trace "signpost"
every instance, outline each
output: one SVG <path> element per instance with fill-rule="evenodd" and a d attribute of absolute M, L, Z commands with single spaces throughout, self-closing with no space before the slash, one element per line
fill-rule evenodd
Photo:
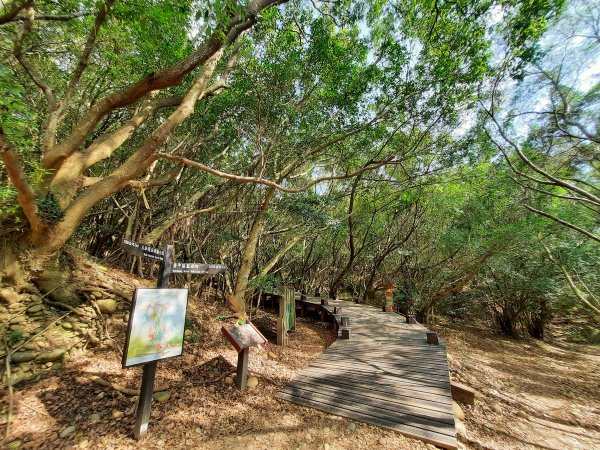
<path fill-rule="evenodd" d="M 143 368 L 142 383 L 137 408 L 136 422 L 134 429 L 134 439 L 139 440 L 145 438 L 147 434 L 150 415 L 155 376 L 157 365 L 157 361 L 153 361 L 145 364 Z M 167 245 L 163 254 L 163 259 L 159 271 L 159 277 L 157 283 L 157 288 L 167 288 L 171 272 L 173 256 L 173 245 Z"/>
<path fill-rule="evenodd" d="M 240 390 L 244 390 L 247 384 L 248 362 L 249 351 L 250 347 L 264 344 L 268 341 L 252 323 L 248 323 L 241 325 L 235 325 L 231 327 L 222 326 L 221 331 L 238 353 L 238 357 L 236 381 L 236 387 Z"/>
<path fill-rule="evenodd" d="M 128 252 L 136 256 L 145 257 L 161 261 L 157 284 L 157 288 L 168 290 L 169 277 L 173 273 L 208 274 L 215 274 L 222 273 L 226 270 L 226 266 L 219 264 L 173 263 L 173 255 L 174 249 L 173 245 L 167 245 L 163 250 L 129 240 L 123 238 L 122 245 Z M 123 367 L 128 367 L 132 365 L 144 364 L 143 368 L 142 383 L 137 407 L 136 420 L 134 431 L 134 438 L 138 440 L 145 438 L 147 434 L 150 415 L 154 383 L 158 358 L 149 362 L 141 362 L 137 363 L 128 359 L 130 334 L 134 325 L 134 301 L 128 325 L 128 332 L 124 354 Z M 181 302 L 181 295 L 172 297 L 174 302 Z M 185 310 L 182 316 L 185 320 Z M 187 292 L 185 296 L 187 306 Z M 136 300 L 138 295 L 136 290 Z"/>

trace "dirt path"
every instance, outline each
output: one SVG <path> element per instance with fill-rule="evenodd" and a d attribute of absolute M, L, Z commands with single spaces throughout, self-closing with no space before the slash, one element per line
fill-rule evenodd
<path fill-rule="evenodd" d="M 542 448 L 551 449 L 600 449 L 600 347 L 553 340 L 549 343 L 532 340 L 524 341 L 509 339 L 465 325 L 451 327 L 438 327 L 438 331 L 447 343 L 452 377 L 478 390 L 477 402 L 473 408 L 464 407 L 468 438 L 473 441 L 473 448 L 516 449 Z"/>

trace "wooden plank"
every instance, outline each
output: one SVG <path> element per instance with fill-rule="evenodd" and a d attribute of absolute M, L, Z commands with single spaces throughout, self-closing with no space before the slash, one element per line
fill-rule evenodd
<path fill-rule="evenodd" d="M 375 398 L 357 396 L 347 391 L 333 390 L 328 390 L 317 385 L 300 384 L 298 385 L 288 385 L 281 391 L 297 396 L 308 397 L 314 400 L 320 401 L 326 404 L 342 405 L 373 414 L 380 414 L 392 420 L 438 432 L 442 434 L 448 433 L 450 428 L 453 435 L 454 417 L 438 419 L 422 413 L 426 410 L 421 409 L 421 414 L 417 413 L 420 408 L 411 408 L 407 406 L 380 400 Z M 429 411 L 432 415 L 437 413 L 433 411 Z"/>
<path fill-rule="evenodd" d="M 439 382 L 418 380 L 406 378 L 401 378 L 391 375 L 379 374 L 375 376 L 373 374 L 359 373 L 355 373 L 348 371 L 341 371 L 333 369 L 308 367 L 301 372 L 304 374 L 318 376 L 322 376 L 335 377 L 341 379 L 353 380 L 362 383 L 376 382 L 381 385 L 399 386 L 403 385 L 410 386 L 418 386 L 422 392 L 427 387 L 429 392 L 436 393 L 445 392 L 449 399 L 451 398 L 450 391 L 450 382 Z"/>
<path fill-rule="evenodd" d="M 420 416 L 419 411 L 425 412 L 428 417 L 440 419 L 448 419 L 453 424 L 454 416 L 450 408 L 451 404 L 446 397 L 440 396 L 436 399 L 434 395 L 425 394 L 408 389 L 398 389 L 392 394 L 389 392 L 382 392 L 364 385 L 356 384 L 349 385 L 349 384 L 333 380 L 312 378 L 299 377 L 286 386 L 312 386 L 323 391 L 349 392 L 353 396 L 358 393 L 366 398 L 373 398 L 393 404 L 402 405 L 408 408 L 413 407 L 417 408 L 413 413 Z"/>
<path fill-rule="evenodd" d="M 451 395 L 454 400 L 470 405 L 474 405 L 475 397 L 475 391 L 471 388 L 459 382 L 451 381 Z"/>
<path fill-rule="evenodd" d="M 434 445 L 451 450 L 457 450 L 457 443 L 455 437 L 405 425 L 404 424 L 392 421 L 384 417 L 370 415 L 363 412 L 357 412 L 351 409 L 346 408 L 341 405 L 330 405 L 291 395 L 286 393 L 278 392 L 275 397 L 303 405 L 309 406 L 322 411 L 339 415 L 356 420 L 373 424 L 399 432 L 408 437 L 415 438 Z"/>
<path fill-rule="evenodd" d="M 408 378 L 438 381 L 445 381 L 449 384 L 448 376 L 434 373 L 414 371 L 406 369 L 382 369 L 365 365 L 353 363 L 337 363 L 329 362 L 313 361 L 310 366 L 325 368 L 334 368 L 343 371 L 360 372 L 369 374 L 383 374 L 396 376 L 400 376 Z"/>
<path fill-rule="evenodd" d="M 318 357 L 314 360 L 325 360 L 335 362 L 347 362 L 360 364 L 364 364 L 384 369 L 390 368 L 393 369 L 401 368 L 409 370 L 410 369 L 417 369 L 420 371 L 430 371 L 436 373 L 440 373 L 446 376 L 448 371 L 448 364 L 436 363 L 436 361 L 431 361 L 427 359 L 418 361 L 411 358 L 405 358 L 401 360 L 390 355 L 390 358 L 382 358 L 374 359 L 370 358 L 366 355 L 355 356 L 351 357 L 334 354 Z"/>

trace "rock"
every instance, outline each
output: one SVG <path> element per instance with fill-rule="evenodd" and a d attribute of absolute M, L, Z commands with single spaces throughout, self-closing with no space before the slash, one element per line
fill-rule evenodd
<path fill-rule="evenodd" d="M 153 398 L 157 401 L 161 403 L 163 403 L 169 400 L 170 396 L 170 393 L 167 391 L 160 391 L 162 392 L 158 392 L 154 393 Z"/>
<path fill-rule="evenodd" d="M 21 372 L 23 373 L 13 374 L 11 377 L 11 383 L 14 387 L 15 386 L 23 382 L 32 378 L 33 378 L 33 374 L 30 372 Z"/>
<path fill-rule="evenodd" d="M 184 337 L 188 339 L 192 337 L 192 330 L 188 329 L 187 328 L 184 332 Z"/>
<path fill-rule="evenodd" d="M 23 363 L 31 361 L 33 361 L 39 354 L 35 352 L 14 352 L 11 358 L 11 361 L 17 363 Z"/>
<path fill-rule="evenodd" d="M 326 443 L 324 445 L 324 450 L 329 450 L 330 448 L 330 444 Z"/>
<path fill-rule="evenodd" d="M 529 417 L 527 413 L 523 411 L 518 411 L 516 414 L 516 416 L 522 419 L 527 420 L 529 419 Z"/>
<path fill-rule="evenodd" d="M 99 309 L 100 309 L 101 313 L 106 314 L 114 313 L 115 312 L 117 307 L 117 303 L 115 299 L 104 299 L 96 301 Z"/>
<path fill-rule="evenodd" d="M 116 419 L 120 418 L 125 414 L 121 411 L 117 410 L 113 410 L 112 413 L 112 417 Z"/>
<path fill-rule="evenodd" d="M 39 347 L 37 343 L 33 342 L 29 342 L 25 344 L 20 348 L 24 348 L 22 349 L 27 350 L 33 351 L 38 350 Z"/>
<path fill-rule="evenodd" d="M 34 294 L 31 294 L 30 297 L 30 301 L 34 303 L 42 303 L 42 297 L 38 295 Z"/>
<path fill-rule="evenodd" d="M 310 434 L 313 435 L 313 436 L 317 434 L 317 433 L 316 429 L 312 428 L 310 428 L 306 431 Z"/>
<path fill-rule="evenodd" d="M 65 428 L 60 432 L 60 437 L 63 438 L 64 438 L 74 433 L 76 429 L 76 427 L 74 426 L 69 426 Z"/>
<path fill-rule="evenodd" d="M 5 303 L 10 305 L 18 303 L 20 300 L 20 295 L 15 292 L 13 288 L 5 288 L 1 290 L 0 291 L 0 300 L 1 300 Z"/>
<path fill-rule="evenodd" d="M 6 448 L 8 450 L 16 450 L 22 447 L 22 441 L 18 440 L 16 440 L 9 443 Z"/>
<path fill-rule="evenodd" d="M 324 435 L 328 435 L 330 432 L 331 431 L 329 427 L 325 427 L 324 429 L 323 427 L 323 433 Z"/>
<path fill-rule="evenodd" d="M 102 400 L 105 396 L 105 392 L 101 392 L 97 394 L 95 398 L 98 400 Z"/>
<path fill-rule="evenodd" d="M 356 429 L 356 424 L 353 422 L 349 422 L 346 427 L 348 431 L 355 431 Z"/>
<path fill-rule="evenodd" d="M 458 403 L 454 401 L 452 403 L 453 410 L 455 417 L 461 420 L 464 420 L 464 413 L 462 409 Z"/>
<path fill-rule="evenodd" d="M 89 420 L 91 423 L 95 423 L 99 421 L 100 419 L 100 415 L 95 413 L 89 416 Z"/>
<path fill-rule="evenodd" d="M 491 409 L 496 413 L 501 414 L 502 412 L 502 408 L 498 403 L 494 403 L 491 405 Z"/>
<path fill-rule="evenodd" d="M 259 382 L 258 378 L 254 376 L 250 376 L 247 380 L 247 387 L 250 388 L 255 388 L 257 385 L 258 387 Z"/>
<path fill-rule="evenodd" d="M 271 359 L 277 359 L 277 358 L 276 354 L 272 352 L 268 352 L 267 355 L 268 358 Z"/>
<path fill-rule="evenodd" d="M 79 442 L 79 448 L 85 448 L 89 447 L 90 443 L 88 439 L 86 437 Z"/>
<path fill-rule="evenodd" d="M 49 362 L 53 362 L 60 359 L 64 357 L 67 350 L 64 348 L 58 348 L 50 352 L 43 353 L 37 356 L 35 360 L 38 362 L 43 362 L 41 363 Z"/>
<path fill-rule="evenodd" d="M 94 296 L 95 299 L 101 299 L 103 297 L 103 293 L 99 291 L 94 291 L 90 293 L 92 294 L 90 295 Z"/>
<path fill-rule="evenodd" d="M 25 323 L 27 320 L 27 318 L 23 316 L 18 316 L 12 318 L 9 323 L 12 324 L 16 324 Z"/>
<path fill-rule="evenodd" d="M 8 306 L 9 311 L 13 312 L 16 311 L 21 310 L 23 307 L 24 306 L 19 303 L 13 303 Z"/>
<path fill-rule="evenodd" d="M 380 437 L 382 438 L 379 438 L 378 443 L 380 446 L 385 447 L 387 443 L 387 441 L 384 437 Z"/>
<path fill-rule="evenodd" d="M 459 419 L 455 418 L 455 427 L 457 434 L 461 434 L 466 437 L 467 435 L 466 428 L 463 422 Z"/>
<path fill-rule="evenodd" d="M 211 417 L 217 416 L 216 415 L 216 411 L 213 409 L 212 409 L 208 412 L 208 416 Z"/>
<path fill-rule="evenodd" d="M 43 310 L 44 306 L 41 304 L 37 304 L 32 306 L 27 309 L 27 312 L 31 314 L 35 313 L 40 312 Z"/>
<path fill-rule="evenodd" d="M 62 325 L 63 328 L 67 330 L 69 330 L 73 329 L 73 324 L 69 322 L 63 322 Z"/>
<path fill-rule="evenodd" d="M 234 382 L 233 378 L 230 376 L 229 376 L 225 378 L 225 383 L 229 385 L 232 385 Z"/>
<path fill-rule="evenodd" d="M 70 281 L 70 274 L 68 271 L 46 270 L 39 274 L 34 281 L 41 291 L 47 294 L 50 299 L 56 302 L 60 302 L 72 306 L 78 306 L 81 300 L 76 290 L 75 284 Z"/>

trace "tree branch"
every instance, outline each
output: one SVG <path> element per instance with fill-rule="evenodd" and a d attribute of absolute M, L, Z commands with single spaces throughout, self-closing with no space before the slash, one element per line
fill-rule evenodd
<path fill-rule="evenodd" d="M 31 242 L 37 242 L 47 229 L 47 225 L 44 220 L 40 217 L 35 199 L 35 194 L 28 181 L 19 157 L 15 149 L 6 137 L 0 126 L 0 158 L 3 162 L 10 180 L 17 191 L 17 200 L 29 222 L 31 227 Z"/>
<path fill-rule="evenodd" d="M 266 8 L 286 2 L 288 0 L 254 0 L 245 9 L 244 17 L 232 16 L 227 28 L 219 28 L 209 37 L 192 53 L 187 57 L 171 66 L 152 73 L 143 79 L 122 89 L 113 92 L 94 104 L 74 128 L 72 134 L 61 143 L 52 148 L 42 159 L 42 165 L 46 168 L 55 168 L 60 161 L 76 151 L 80 147 L 102 118 L 112 110 L 133 104 L 151 91 L 162 89 L 179 84 L 185 76 L 196 68 L 204 64 L 218 52 L 223 50 L 237 39 L 241 33 L 254 24 L 259 13 Z"/>
<path fill-rule="evenodd" d="M 600 236 L 597 236 L 571 223 L 559 218 L 552 215 L 548 213 L 534 208 L 528 205 L 524 204 L 523 205 L 525 208 L 535 213 L 550 219 L 562 225 L 572 229 L 600 243 Z"/>
<path fill-rule="evenodd" d="M 33 4 L 33 0 L 22 0 L 20 1 L 16 0 L 12 2 L 10 7 L 7 11 L 0 14 L 0 25 L 14 21 L 20 11 L 26 8 L 31 6 Z"/>
<path fill-rule="evenodd" d="M 181 163 L 187 166 L 195 168 L 221 178 L 230 180 L 236 183 L 251 183 L 260 184 L 274 188 L 282 192 L 289 193 L 298 193 L 303 192 L 320 183 L 327 181 L 347 179 L 352 178 L 366 171 L 374 170 L 387 164 L 392 163 L 393 156 L 377 164 L 366 166 L 354 172 L 341 175 L 324 177 L 316 179 L 302 187 L 298 188 L 288 188 L 271 180 L 258 177 L 245 176 L 235 175 L 212 168 L 200 163 L 181 156 L 170 155 L 163 153 L 156 153 L 154 158 L 161 159 L 166 159 L 172 161 Z"/>
<path fill-rule="evenodd" d="M 31 79 L 40 89 L 44 95 L 48 104 L 49 111 L 53 111 L 56 107 L 56 103 L 54 95 L 49 85 L 43 81 L 42 77 L 35 67 L 26 59 L 23 53 L 23 43 L 26 36 L 31 32 L 35 16 L 35 12 L 32 6 L 28 6 L 26 12 L 27 14 L 22 27 L 18 34 L 14 44 L 13 51 L 14 55 Z"/>
<path fill-rule="evenodd" d="M 63 98 L 58 103 L 55 109 L 51 111 L 43 138 L 43 154 L 55 145 L 56 134 L 58 126 L 70 99 L 83 74 L 89 63 L 90 56 L 95 45 L 98 34 L 101 27 L 105 21 L 108 13 L 115 0 L 107 0 L 99 5 L 98 11 L 93 25 L 89 33 L 81 55 L 80 56 L 75 69 L 65 91 Z"/>

